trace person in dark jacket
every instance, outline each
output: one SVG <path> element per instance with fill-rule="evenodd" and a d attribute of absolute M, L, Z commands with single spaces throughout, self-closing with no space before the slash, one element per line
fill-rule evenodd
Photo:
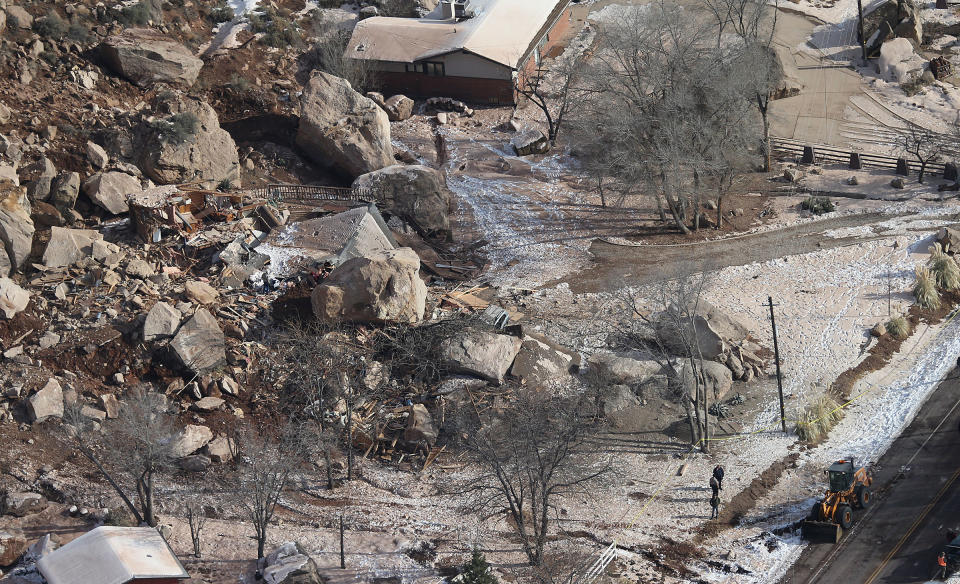
<path fill-rule="evenodd" d="M 719 481 L 715 477 L 711 477 L 709 483 L 712 490 L 712 494 L 715 498 L 719 495 L 720 485 Z"/>
<path fill-rule="evenodd" d="M 724 470 L 722 466 L 718 465 L 713 469 L 713 476 L 717 481 L 720 489 L 722 490 L 722 482 L 724 475 Z"/>
<path fill-rule="evenodd" d="M 718 518 L 719 516 L 719 509 L 720 501 L 719 494 L 715 491 L 710 500 L 710 502 L 712 509 L 711 519 Z"/>

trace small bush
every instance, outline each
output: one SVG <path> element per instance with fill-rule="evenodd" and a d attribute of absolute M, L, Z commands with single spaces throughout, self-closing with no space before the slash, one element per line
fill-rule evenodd
<path fill-rule="evenodd" d="M 806 407 L 796 425 L 795 430 L 799 438 L 808 442 L 814 442 L 824 437 L 843 417 L 843 411 L 836 402 L 830 396 L 824 395 Z"/>
<path fill-rule="evenodd" d="M 960 269 L 953 257 L 949 256 L 943 249 L 938 242 L 929 248 L 931 257 L 928 263 L 931 272 L 935 278 L 937 285 L 944 289 L 949 290 L 957 289 L 960 285 Z"/>
<path fill-rule="evenodd" d="M 904 316 L 898 315 L 886 323 L 885 327 L 887 332 L 899 339 L 905 339 L 910 333 L 910 323 Z"/>
<path fill-rule="evenodd" d="M 916 279 L 913 288 L 913 293 L 917 302 L 921 307 L 931 309 L 938 309 L 941 305 L 939 293 L 936 286 L 936 282 L 935 278 L 928 268 L 924 266 L 918 266 L 916 269 Z"/>
<path fill-rule="evenodd" d="M 819 196 L 810 196 L 800 204 L 801 209 L 811 211 L 814 215 L 819 215 L 831 212 L 835 210 L 835 205 L 827 197 Z"/>
<path fill-rule="evenodd" d="M 44 17 L 34 20 L 32 27 L 35 32 L 43 37 L 59 40 L 68 32 L 68 24 L 61 18 L 57 12 L 51 10 Z"/>
<path fill-rule="evenodd" d="M 478 548 L 474 548 L 472 554 L 471 560 L 462 567 L 462 571 L 458 578 L 460 584 L 498 584 L 498 580 L 492 572 L 491 568 L 484 555 Z"/>
<path fill-rule="evenodd" d="M 239 93 L 244 93 L 250 89 L 251 83 L 245 78 L 237 74 L 233 74 L 227 84 L 228 87 L 232 90 Z"/>
<path fill-rule="evenodd" d="M 81 44 L 87 43 L 90 38 L 90 32 L 88 28 L 78 23 L 75 23 L 70 25 L 66 34 L 69 39 Z"/>
<path fill-rule="evenodd" d="M 262 34 L 260 42 L 268 46 L 282 49 L 290 46 L 299 47 L 302 43 L 302 36 L 298 25 L 290 20 L 280 15 L 274 9 L 267 9 L 261 14 L 252 14 L 249 19 L 251 32 Z"/>
<path fill-rule="evenodd" d="M 225 178 L 220 181 L 219 182 L 216 190 L 222 192 L 227 192 L 231 191 L 233 187 L 232 182 L 229 178 Z"/>
<path fill-rule="evenodd" d="M 153 127 L 160 131 L 162 139 L 176 145 L 183 144 L 192 140 L 199 130 L 200 124 L 198 118 L 192 113 L 186 112 L 184 113 L 176 114 L 165 120 L 158 120 L 153 123 Z"/>
<path fill-rule="evenodd" d="M 224 3 L 217 6 L 210 10 L 208 17 L 211 22 L 218 23 L 232 21 L 235 16 L 233 9 L 228 5 Z"/>
<path fill-rule="evenodd" d="M 142 0 L 136 4 L 122 8 L 118 21 L 125 25 L 144 25 L 148 23 L 150 19 L 150 7 L 145 0 Z"/>

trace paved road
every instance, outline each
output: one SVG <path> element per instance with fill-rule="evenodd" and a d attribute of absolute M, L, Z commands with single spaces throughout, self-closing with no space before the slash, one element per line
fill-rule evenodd
<path fill-rule="evenodd" d="M 960 435 L 957 428 L 960 421 L 960 372 L 955 370 L 933 393 L 906 431 L 900 436 L 877 465 L 874 488 L 878 492 L 872 508 L 861 516 L 856 516 L 853 529 L 845 534 L 839 545 L 813 544 L 808 547 L 780 584 L 834 584 L 905 584 L 927 582 L 933 572 L 936 555 L 945 541 L 945 528 L 960 525 Z"/>

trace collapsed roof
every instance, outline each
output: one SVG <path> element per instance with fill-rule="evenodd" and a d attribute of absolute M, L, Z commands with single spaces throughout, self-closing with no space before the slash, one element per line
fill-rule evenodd
<path fill-rule="evenodd" d="M 567 0 L 470 0 L 469 7 L 472 17 L 465 19 L 444 19 L 441 4 L 424 18 L 374 17 L 362 20 L 357 24 L 345 54 L 349 58 L 406 63 L 411 63 L 459 51 L 474 54 L 513 69 L 517 68 L 541 30 L 546 26 L 557 7 L 566 4 Z"/>
<path fill-rule="evenodd" d="M 189 575 L 158 531 L 149 527 L 117 527 L 101 526 L 81 536 L 39 560 L 38 569 L 49 584 L 123 584 L 138 579 L 188 579 Z"/>

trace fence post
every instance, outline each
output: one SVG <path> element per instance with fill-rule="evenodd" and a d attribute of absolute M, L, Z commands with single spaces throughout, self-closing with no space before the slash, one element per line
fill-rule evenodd
<path fill-rule="evenodd" d="M 943 179 L 948 180 L 957 181 L 958 177 L 958 171 L 956 163 L 952 162 L 945 162 L 944 167 Z"/>
<path fill-rule="evenodd" d="M 862 168 L 861 158 L 859 153 L 855 152 L 851 152 L 849 159 L 849 168 L 858 170 Z"/>
<path fill-rule="evenodd" d="M 804 146 L 803 154 L 802 156 L 801 163 L 806 164 L 812 164 L 814 161 L 814 150 L 812 146 Z"/>
<path fill-rule="evenodd" d="M 909 168 L 906 158 L 898 158 L 897 163 L 896 174 L 904 176 L 909 176 Z"/>

